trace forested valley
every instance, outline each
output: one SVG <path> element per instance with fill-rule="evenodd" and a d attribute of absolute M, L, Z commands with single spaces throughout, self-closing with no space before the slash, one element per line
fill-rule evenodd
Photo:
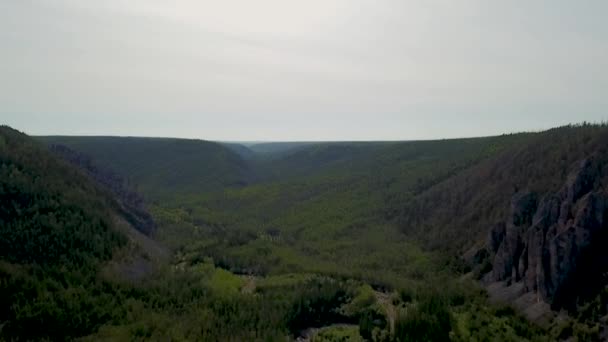
<path fill-rule="evenodd" d="M 608 125 L 583 123 L 537 132 L 478 138 L 390 142 L 305 142 L 247 144 L 161 138 L 49 136 L 33 138 L 7 126 L 0 127 L 0 340 L 39 340 L 362 341 L 593 341 L 607 338 L 608 283 L 604 245 L 608 240 Z"/>

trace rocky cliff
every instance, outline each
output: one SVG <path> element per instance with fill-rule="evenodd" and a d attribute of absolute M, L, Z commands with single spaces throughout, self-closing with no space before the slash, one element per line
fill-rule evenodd
<path fill-rule="evenodd" d="M 488 284 L 499 282 L 518 289 L 518 295 L 534 294 L 538 300 L 551 304 L 554 308 L 575 305 L 577 301 L 593 296 L 597 291 L 607 283 L 606 271 L 608 271 L 608 192 L 601 183 L 606 173 L 604 163 L 591 156 L 579 162 L 572 170 L 563 186 L 557 192 L 540 195 L 532 192 L 520 191 L 512 197 L 510 214 L 506 221 L 498 223 L 490 229 L 485 247 L 477 253 L 477 261 L 485 259 L 491 263 L 491 271 L 485 274 L 484 279 Z"/>

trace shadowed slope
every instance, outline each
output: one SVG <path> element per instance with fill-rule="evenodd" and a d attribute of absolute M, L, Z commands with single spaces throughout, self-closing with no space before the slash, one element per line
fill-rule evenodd
<path fill-rule="evenodd" d="M 184 192 L 191 193 L 211 191 L 233 186 L 241 186 L 248 183 L 253 179 L 253 175 L 246 162 L 238 155 L 226 147 L 216 143 L 199 140 L 194 140 L 159 138 L 103 137 L 65 137 L 55 136 L 38 138 L 48 144 L 61 144 L 89 156 L 99 164 L 107 166 L 135 183 L 140 191 L 149 196 L 155 197 L 173 192 Z"/>

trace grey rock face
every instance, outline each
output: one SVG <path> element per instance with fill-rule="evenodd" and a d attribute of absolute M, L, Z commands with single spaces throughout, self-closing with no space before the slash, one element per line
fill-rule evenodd
<path fill-rule="evenodd" d="M 509 284 L 522 282 L 525 292 L 537 292 L 544 301 L 551 303 L 557 294 L 564 291 L 564 286 L 570 282 L 579 269 L 581 255 L 592 246 L 595 237 L 608 228 L 608 195 L 600 185 L 601 171 L 594 159 L 585 159 L 572 171 L 562 189 L 557 194 L 548 194 L 538 202 L 535 194 L 528 192 L 518 193 L 513 197 L 511 205 L 511 214 L 505 224 L 498 224 L 492 227 L 488 236 L 487 249 L 494 254 L 491 279 Z"/>
<path fill-rule="evenodd" d="M 499 223 L 494 226 L 491 229 L 488 236 L 488 240 L 487 244 L 491 252 L 496 253 L 498 250 L 506 234 L 506 227 L 504 223 Z"/>
<path fill-rule="evenodd" d="M 537 194 L 530 192 L 521 192 L 513 196 L 511 205 L 512 219 L 511 223 L 515 226 L 525 226 L 530 224 L 533 216 L 537 208 Z"/>

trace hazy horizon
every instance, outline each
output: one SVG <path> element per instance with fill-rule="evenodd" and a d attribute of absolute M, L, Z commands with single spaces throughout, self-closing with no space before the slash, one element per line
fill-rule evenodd
<path fill-rule="evenodd" d="M 485 136 L 543 130 L 572 123 L 608 121 L 608 40 L 607 1 L 582 2 L 554 1 L 492 3 L 480 0 L 463 2 L 385 0 L 376 2 L 348 0 L 293 2 L 276 0 L 215 2 L 186 0 L 170 2 L 144 0 L 91 2 L 79 0 L 28 0 L 0 2 L 0 122 L 33 135 L 99 135 L 192 138 L 219 141 L 279 142 L 288 141 L 384 141 L 442 139 Z"/>
<path fill-rule="evenodd" d="M 580 125 L 584 123 L 591 124 L 606 124 L 605 120 L 602 122 L 598 121 L 594 122 L 582 121 L 536 130 L 526 130 L 509 132 L 505 132 L 489 135 L 462 136 L 444 137 L 438 137 L 415 139 L 378 139 L 368 140 L 364 139 L 324 140 L 241 140 L 207 139 L 203 137 L 189 137 L 167 136 L 160 135 L 156 136 L 142 135 L 128 135 L 86 134 L 82 135 L 74 134 L 34 134 L 24 131 L 26 134 L 37 137 L 72 137 L 103 138 L 140 138 L 163 139 L 175 139 L 198 140 L 202 140 L 220 143 L 232 143 L 247 146 L 258 144 L 285 143 L 347 143 L 351 142 L 355 143 L 362 142 L 376 143 L 389 142 L 410 142 L 421 141 L 444 140 L 467 139 L 483 138 L 497 136 L 515 134 L 540 133 L 549 129 L 557 128 L 572 125 Z M 11 128 L 19 129 L 17 126 Z"/>

